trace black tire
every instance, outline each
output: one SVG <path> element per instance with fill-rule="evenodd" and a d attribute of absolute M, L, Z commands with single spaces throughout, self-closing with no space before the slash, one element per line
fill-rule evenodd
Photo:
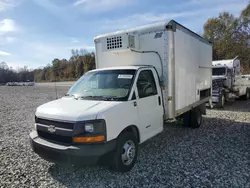
<path fill-rule="evenodd" d="M 188 126 L 188 128 L 191 124 L 191 111 L 188 111 L 184 113 L 183 116 L 183 122 L 184 126 Z"/>
<path fill-rule="evenodd" d="M 219 97 L 219 101 L 217 105 L 217 107 L 221 108 L 225 108 L 224 107 L 226 101 L 226 98 L 224 92 L 222 92 Z"/>
<path fill-rule="evenodd" d="M 194 108 L 196 109 L 191 110 L 191 122 L 190 126 L 193 128 L 199 128 L 201 126 L 202 122 L 202 113 L 200 108 L 198 107 Z"/>
<path fill-rule="evenodd" d="M 246 94 L 244 96 L 244 100 L 248 100 L 250 97 L 250 89 L 248 87 L 246 90 Z"/>
<path fill-rule="evenodd" d="M 138 144 L 137 137 L 131 132 L 123 132 L 118 138 L 117 143 L 116 150 L 113 156 L 114 161 L 112 167 L 112 169 L 118 172 L 127 172 L 131 170 L 134 166 L 137 158 L 138 152 Z M 130 162 L 129 158 L 126 165 L 125 159 L 124 161 L 122 157 L 124 155 L 125 149 L 124 150 L 125 145 L 129 145 L 128 142 L 132 145 L 129 146 L 133 147 L 132 144 L 133 142 L 134 146 L 134 153 L 130 148 L 131 152 L 127 150 L 127 154 L 128 153 L 134 156 L 132 161 Z"/>

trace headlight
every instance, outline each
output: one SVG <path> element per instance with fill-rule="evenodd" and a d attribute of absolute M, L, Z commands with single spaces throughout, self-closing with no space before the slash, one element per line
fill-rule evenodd
<path fill-rule="evenodd" d="M 104 142 L 106 138 L 106 124 L 104 120 L 91 120 L 93 121 L 80 122 L 75 124 L 73 134 L 73 141 L 76 143 L 89 143 Z"/>
<path fill-rule="evenodd" d="M 86 123 L 88 124 L 85 124 L 85 130 L 86 132 L 90 132 L 90 133 L 94 132 L 94 125 L 90 123 Z"/>

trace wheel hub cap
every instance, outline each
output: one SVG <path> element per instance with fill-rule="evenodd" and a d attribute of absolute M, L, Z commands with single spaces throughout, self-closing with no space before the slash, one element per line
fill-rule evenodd
<path fill-rule="evenodd" d="M 122 158 L 122 160 L 123 164 L 128 165 L 130 165 L 134 159 L 135 155 L 135 145 L 133 141 L 130 140 L 126 142 L 123 147 Z"/>

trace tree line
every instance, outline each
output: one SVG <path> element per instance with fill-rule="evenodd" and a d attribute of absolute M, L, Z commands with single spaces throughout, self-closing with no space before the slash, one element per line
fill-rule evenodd
<path fill-rule="evenodd" d="M 242 11 L 239 17 L 236 17 L 231 14 L 227 12 L 220 13 L 218 17 L 208 19 L 204 26 L 204 32 L 203 36 L 209 40 L 213 43 L 213 60 L 231 59 L 237 56 L 241 62 L 241 70 L 242 74 L 250 74 L 250 4 L 248 4 L 246 8 L 242 10 Z M 45 67 L 40 69 L 30 70 L 26 67 L 22 68 L 18 71 L 15 71 L 4 62 L 0 63 L 0 83 L 4 83 L 12 81 L 26 81 L 28 80 L 38 82 L 67 81 L 74 81 L 78 79 L 82 75 L 86 72 L 90 70 L 95 69 L 95 54 L 82 49 L 73 49 L 71 52 L 72 54 L 69 60 L 65 59 L 54 59 L 51 64 L 49 64 Z"/>
<path fill-rule="evenodd" d="M 250 2 L 245 9 L 243 9 L 239 17 L 236 17 L 231 14 L 227 12 L 220 13 L 218 17 L 209 19 L 207 21 L 204 25 L 204 37 L 211 41 L 213 44 L 213 60 L 232 59 L 237 56 L 240 60 L 241 64 L 241 74 L 250 74 Z"/>
<path fill-rule="evenodd" d="M 34 79 L 34 72 L 29 70 L 27 66 L 23 66 L 25 67 L 19 69 L 18 72 L 13 70 L 11 66 L 10 68 L 5 62 L 1 62 L 0 65 L 0 83 L 6 83 L 11 81 L 12 82 L 19 82 L 28 81 L 33 81 Z"/>
<path fill-rule="evenodd" d="M 36 69 L 32 72 L 34 72 L 34 81 L 36 82 L 40 82 L 65 81 L 73 81 L 79 78 L 86 72 L 90 70 L 95 69 L 95 55 L 93 52 L 91 53 L 86 52 L 86 50 L 72 50 L 72 55 L 69 60 L 63 59 L 55 59 L 53 60 L 51 65 L 48 65 L 42 69 Z"/>
<path fill-rule="evenodd" d="M 11 68 L 4 62 L 0 63 L 0 83 L 15 82 L 24 82 L 28 81 L 43 82 L 67 81 L 74 81 L 81 77 L 83 74 L 89 70 L 95 69 L 95 54 L 92 52 L 90 53 L 85 50 L 81 49 L 80 50 L 76 49 L 72 49 L 72 54 L 69 60 L 65 59 L 59 59 L 57 58 L 53 60 L 51 64 L 49 64 L 43 68 L 40 68 L 32 70 L 27 68 L 27 66 L 16 71 Z"/>

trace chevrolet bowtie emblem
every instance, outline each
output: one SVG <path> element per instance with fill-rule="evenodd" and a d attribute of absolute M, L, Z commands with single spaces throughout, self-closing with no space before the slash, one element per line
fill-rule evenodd
<path fill-rule="evenodd" d="M 49 131 L 47 132 L 54 133 L 56 132 L 56 130 L 55 126 L 51 125 L 50 125 L 47 130 Z"/>

